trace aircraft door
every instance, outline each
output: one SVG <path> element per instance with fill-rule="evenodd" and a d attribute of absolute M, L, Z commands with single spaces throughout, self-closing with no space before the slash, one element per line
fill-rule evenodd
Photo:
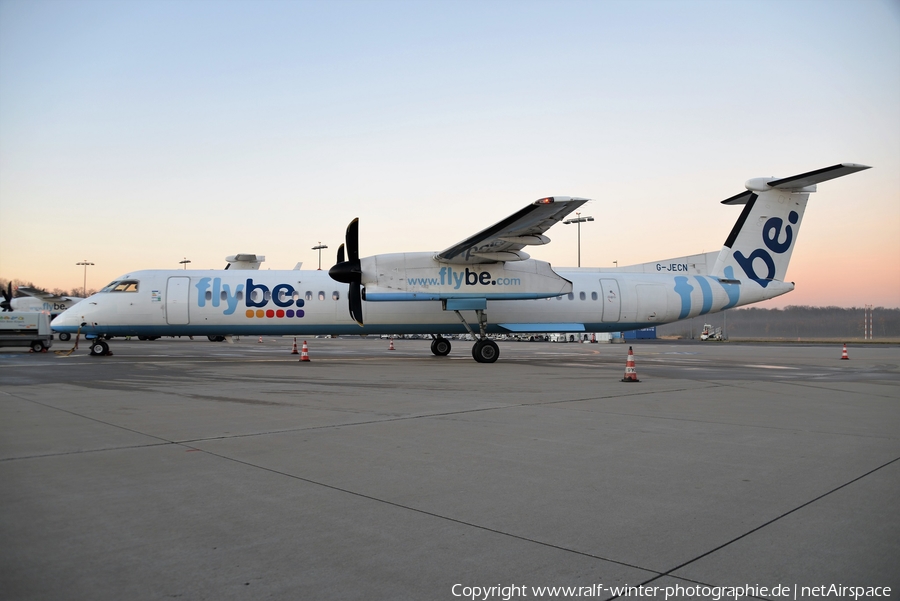
<path fill-rule="evenodd" d="M 618 322 L 620 318 L 621 306 L 621 301 L 619 288 L 617 280 L 613 279 L 601 279 L 601 299 L 603 303 L 602 322 Z"/>
<path fill-rule="evenodd" d="M 189 302 L 190 277 L 168 277 L 166 292 L 166 317 L 168 325 L 184 325 L 189 323 Z"/>
<path fill-rule="evenodd" d="M 652 322 L 665 321 L 668 315 L 668 300 L 666 286 L 653 284 L 649 285 L 636 285 L 637 299 L 637 322 Z"/>

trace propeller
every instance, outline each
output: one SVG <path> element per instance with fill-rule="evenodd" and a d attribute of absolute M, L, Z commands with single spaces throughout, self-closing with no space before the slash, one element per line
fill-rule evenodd
<path fill-rule="evenodd" d="M 14 309 L 12 309 L 11 301 L 13 297 L 12 292 L 12 284 L 13 283 L 9 282 L 6 290 L 0 289 L 0 292 L 2 292 L 3 299 L 0 303 L 3 312 L 10 312 Z"/>
<path fill-rule="evenodd" d="M 348 226 L 345 238 L 345 243 L 340 246 L 337 252 L 337 262 L 329 271 L 329 275 L 332 279 L 349 285 L 348 298 L 350 315 L 361 327 L 363 323 L 361 280 L 362 275 L 358 249 L 358 218 L 354 218 Z M 344 256 L 346 246 L 347 260 Z"/>

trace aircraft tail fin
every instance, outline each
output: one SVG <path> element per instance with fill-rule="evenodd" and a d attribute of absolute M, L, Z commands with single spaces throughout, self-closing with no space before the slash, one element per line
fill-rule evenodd
<path fill-rule="evenodd" d="M 741 204 L 745 206 L 720 252 L 711 274 L 725 281 L 750 279 L 764 288 L 773 280 L 783 281 L 785 276 L 810 193 L 817 191 L 815 184 L 870 168 L 864 165 L 845 163 L 785 178 L 757 178 L 746 181 L 746 191 L 722 201 L 723 204 Z"/>

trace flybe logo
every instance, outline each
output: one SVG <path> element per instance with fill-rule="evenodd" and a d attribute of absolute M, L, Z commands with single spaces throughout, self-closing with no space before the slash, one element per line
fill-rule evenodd
<path fill-rule="evenodd" d="M 471 286 L 484 285 L 505 286 L 521 286 L 521 278 L 494 277 L 489 271 L 472 271 L 468 267 L 464 271 L 455 271 L 450 267 L 445 266 L 438 271 L 439 278 L 432 277 L 408 278 L 408 283 L 413 286 L 427 287 L 432 286 L 451 286 L 457 291 L 462 285 Z"/>
<path fill-rule="evenodd" d="M 216 308 L 224 306 L 223 315 L 233 315 L 242 303 L 247 318 L 303 318 L 304 301 L 290 284 L 277 284 L 270 290 L 268 286 L 254 283 L 252 278 L 248 278 L 245 284 L 238 284 L 232 289 L 231 285 L 222 283 L 221 278 L 203 277 L 195 285 L 198 292 L 197 305 L 202 308 L 208 304 Z M 271 301 L 275 308 L 266 308 Z"/>
<path fill-rule="evenodd" d="M 766 221 L 763 227 L 762 234 L 763 242 L 767 249 L 759 248 L 753 251 L 749 256 L 744 256 L 739 250 L 733 253 L 734 258 L 749 278 L 755 281 L 765 288 L 771 280 L 775 277 L 776 271 L 775 263 L 769 251 L 776 254 L 783 254 L 789 250 L 793 241 L 793 228 L 789 225 L 785 225 L 783 220 L 777 216 Z M 767 271 L 763 278 L 755 270 L 753 262 L 758 259 L 762 260 Z M 788 221 L 792 224 L 796 225 L 799 219 L 799 214 L 792 210 L 788 216 Z M 778 242 L 784 228 L 784 241 Z"/>

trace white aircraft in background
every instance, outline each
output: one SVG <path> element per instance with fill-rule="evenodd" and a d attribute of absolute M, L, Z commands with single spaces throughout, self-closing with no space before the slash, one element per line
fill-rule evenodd
<path fill-rule="evenodd" d="M 84 299 L 72 296 L 62 296 L 50 293 L 36 288 L 25 286 L 20 286 L 15 289 L 28 297 L 13 298 L 12 282 L 9 282 L 6 290 L 1 290 L 3 299 L 0 303 L 3 311 L 40 312 L 47 312 L 54 318 Z M 63 332 L 59 336 L 62 341 L 69 340 L 71 334 Z"/>
<path fill-rule="evenodd" d="M 432 334 L 432 353 L 446 356 L 451 343 L 440 334 L 469 332 L 476 340 L 471 353 L 477 362 L 492 363 L 499 357 L 499 347 L 487 334 L 627 331 L 667 323 L 762 301 L 790 292 L 795 284 L 783 281 L 808 199 L 816 184 L 869 168 L 863 165 L 841 164 L 785 178 L 758 178 L 747 181 L 745 191 L 721 202 L 745 206 L 720 251 L 615 268 L 553 268 L 546 262 L 530 259 L 523 247 L 550 242 L 543 233 L 589 199 L 564 197 L 542 198 L 492 226 L 441 252 L 383 254 L 359 258 L 357 218 L 347 227 L 346 246 L 339 247 L 336 264 L 329 271 L 273 270 L 253 272 L 146 270 L 125 274 L 85 301 L 54 319 L 54 330 L 92 335 L 203 335 Z M 91 354 L 108 354 L 108 344 L 99 338 L 92 346 Z"/>

